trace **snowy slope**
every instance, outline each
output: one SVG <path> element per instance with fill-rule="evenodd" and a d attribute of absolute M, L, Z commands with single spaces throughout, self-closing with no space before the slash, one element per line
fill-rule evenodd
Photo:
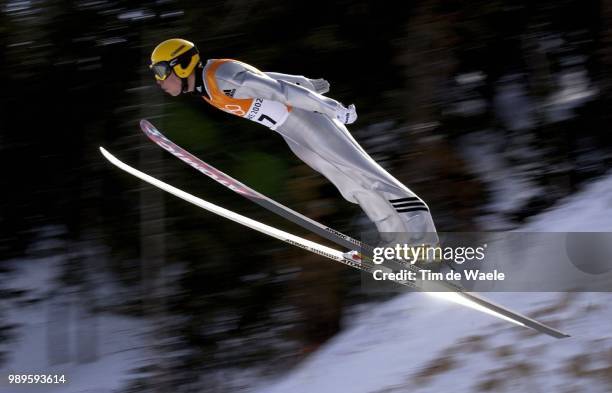
<path fill-rule="evenodd" d="M 612 384 L 612 360 L 610 356 L 612 345 L 612 296 L 607 293 L 574 294 L 542 293 L 486 293 L 488 298 L 548 323 L 573 335 L 570 339 L 558 340 L 498 320 L 484 314 L 450 304 L 422 293 L 400 295 L 388 302 L 369 308 L 357 317 L 351 326 L 280 379 L 251 383 L 255 393 L 296 392 L 366 392 L 370 393 L 419 392 L 515 392 L 610 392 Z M 98 358 L 85 363 L 75 361 L 77 349 L 73 325 L 68 326 L 69 340 L 65 348 L 70 361 L 49 367 L 49 311 L 52 306 L 48 295 L 59 272 L 60 259 L 34 257 L 30 260 L 7 261 L 18 270 L 4 287 L 33 289 L 28 298 L 39 298 L 43 301 L 18 308 L 5 307 L 9 322 L 24 324 L 18 328 L 19 337 L 11 344 L 8 363 L 0 369 L 0 392 L 110 393 L 121 389 L 135 367 L 151 356 L 144 351 L 147 326 L 136 319 L 100 314 L 98 318 Z M 519 231 L 612 231 L 612 175 L 592 184 L 581 193 L 563 201 L 554 208 L 531 219 Z M 5 375 L 14 372 L 65 374 L 70 384 L 53 386 L 8 386 Z M 73 305 L 71 320 L 78 320 L 79 307 Z M 256 380 L 252 374 L 239 384 L 248 385 L 247 379 Z"/>
<path fill-rule="evenodd" d="M 107 314 L 97 314 L 94 320 L 85 319 L 82 305 L 78 300 L 78 291 L 57 292 L 57 281 L 63 257 L 33 257 L 28 259 L 10 260 L 2 263 L 15 269 L 7 283 L 2 283 L 3 288 L 30 290 L 21 306 L 4 307 L 6 322 L 17 324 L 16 337 L 7 348 L 9 352 L 7 362 L 0 369 L 0 393 L 14 392 L 27 393 L 33 392 L 64 393 L 111 393 L 124 386 L 133 369 L 139 366 L 146 357 L 144 339 L 147 327 L 141 320 Z M 49 375 L 65 375 L 66 384 L 9 385 L 8 374 L 40 374 Z M 94 340 L 96 350 L 88 352 Z"/>
<path fill-rule="evenodd" d="M 521 230 L 535 232 L 539 231 L 556 232 L 612 232 L 612 174 L 585 187 L 584 191 L 565 199 L 555 207 L 528 220 Z"/>
<path fill-rule="evenodd" d="M 612 392 L 612 359 L 609 352 L 612 347 L 612 296 L 608 293 L 486 293 L 488 298 L 527 314 L 571 334 L 572 338 L 557 340 L 498 320 L 492 317 L 433 298 L 426 294 L 416 293 L 399 296 L 364 313 L 356 323 L 302 363 L 298 368 L 276 381 L 270 381 L 254 389 L 257 393 L 304 392 L 390 393 L 399 392 L 489 392 Z M 531 219 L 521 230 L 532 231 L 612 231 L 612 175 L 594 183 L 580 194 L 561 202 L 554 208 Z"/>

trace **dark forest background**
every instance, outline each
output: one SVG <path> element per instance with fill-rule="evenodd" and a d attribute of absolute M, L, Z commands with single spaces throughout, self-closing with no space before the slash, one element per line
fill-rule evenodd
<path fill-rule="evenodd" d="M 338 1 L 280 2 L 266 1 L 5 1 L 0 4 L 0 112 L 0 261 L 31 256 L 33 241 L 57 239 L 37 254 L 66 256 L 58 286 L 77 289 L 94 312 L 117 312 L 157 321 L 153 347 L 170 362 L 150 362 L 159 389 L 197 379 L 209 371 L 231 366 L 261 366 L 271 372 L 279 364 L 294 364 L 340 330 L 349 307 L 375 298 L 359 292 L 359 275 L 349 269 L 287 247 L 157 191 L 110 166 L 97 151 L 102 145 L 125 161 L 180 188 L 245 215 L 304 236 L 308 234 L 214 183 L 149 142 L 137 127 L 140 118 L 148 118 L 174 141 L 237 179 L 304 214 L 354 236 L 373 230 L 359 209 L 345 201 L 333 187 L 293 156 L 279 136 L 253 123 L 227 115 L 192 97 L 165 97 L 148 70 L 149 54 L 159 41 L 180 36 L 197 43 L 203 58 L 236 58 L 262 70 L 326 78 L 331 84 L 330 96 L 346 104 L 356 103 L 360 120 L 349 128 L 376 160 L 428 202 L 440 231 L 507 230 L 579 189 L 587 181 L 605 173 L 611 164 L 612 1 L 418 1 L 412 2 Z M 509 169 L 539 190 L 502 211 L 492 209 L 486 166 L 474 169 L 463 147 L 466 141 L 491 146 Z M 102 271 L 123 289 L 116 298 L 96 300 L 95 289 Z M 0 340 L 10 340 L 19 327 L 4 326 Z M 135 377 L 131 391 L 147 390 L 146 382 Z M 2 291 L 5 298 L 17 298 L 24 294 Z"/>

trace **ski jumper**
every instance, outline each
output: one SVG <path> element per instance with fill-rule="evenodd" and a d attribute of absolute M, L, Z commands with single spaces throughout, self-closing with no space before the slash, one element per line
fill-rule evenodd
<path fill-rule="evenodd" d="M 301 76 L 262 72 L 247 64 L 235 60 L 223 59 L 213 59 L 206 63 L 201 74 L 196 70 L 196 92 L 212 105 L 229 113 L 260 123 L 275 131 L 281 135 L 295 155 L 334 184 L 347 201 L 359 204 L 371 221 L 375 224 L 383 242 L 400 242 L 417 245 L 438 245 L 438 239 L 433 221 L 427 205 L 414 193 L 375 162 L 356 141 L 344 125 L 336 119 L 336 109 L 343 104 L 317 93 L 309 79 Z"/>

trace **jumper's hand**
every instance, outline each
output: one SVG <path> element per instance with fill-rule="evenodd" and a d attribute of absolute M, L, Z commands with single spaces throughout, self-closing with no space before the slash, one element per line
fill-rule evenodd
<path fill-rule="evenodd" d="M 336 110 L 336 118 L 344 124 L 353 124 L 357 119 L 356 107 L 353 103 L 346 108 L 340 104 Z"/>
<path fill-rule="evenodd" d="M 327 80 L 320 78 L 318 79 L 310 79 L 310 81 L 314 87 L 315 91 L 320 94 L 324 94 L 330 91 L 330 84 Z"/>

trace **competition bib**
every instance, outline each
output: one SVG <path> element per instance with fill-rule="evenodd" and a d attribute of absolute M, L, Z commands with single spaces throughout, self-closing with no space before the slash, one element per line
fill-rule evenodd
<path fill-rule="evenodd" d="M 259 98 L 254 98 L 240 99 L 227 96 L 219 89 L 214 76 L 216 70 L 224 63 L 232 60 L 225 59 L 215 61 L 206 72 L 205 78 L 208 86 L 211 98 L 203 97 L 210 104 L 224 111 L 253 121 L 261 124 L 273 130 L 284 123 L 292 109 L 290 106 L 275 101 Z M 249 66 L 247 67 L 255 72 L 261 72 Z"/>
<path fill-rule="evenodd" d="M 278 102 L 259 98 L 253 100 L 251 107 L 244 117 L 268 127 L 274 130 L 286 120 L 290 112 L 289 108 L 285 105 Z"/>

